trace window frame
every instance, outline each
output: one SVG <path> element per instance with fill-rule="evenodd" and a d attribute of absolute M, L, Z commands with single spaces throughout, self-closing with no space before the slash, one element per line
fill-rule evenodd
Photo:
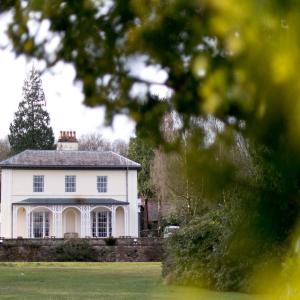
<path fill-rule="evenodd" d="M 65 192 L 68 193 L 76 192 L 76 175 L 65 175 Z"/>
<path fill-rule="evenodd" d="M 45 238 L 50 237 L 50 212 L 48 211 L 34 211 L 30 213 L 30 234 L 31 238 Z"/>
<path fill-rule="evenodd" d="M 33 192 L 36 193 L 40 193 L 44 192 L 44 180 L 45 182 L 44 177 L 46 176 L 42 175 L 33 175 Z"/>
<path fill-rule="evenodd" d="M 97 176 L 96 181 L 96 186 L 98 193 L 107 193 L 108 179 L 108 177 L 106 176 Z"/>
<path fill-rule="evenodd" d="M 106 238 L 112 236 L 112 212 L 110 211 L 104 211 L 100 210 L 102 211 L 92 211 L 91 214 L 91 226 L 92 236 L 95 238 Z"/>

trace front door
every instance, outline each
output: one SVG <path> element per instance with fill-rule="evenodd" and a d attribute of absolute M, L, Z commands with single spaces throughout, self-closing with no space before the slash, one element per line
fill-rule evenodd
<path fill-rule="evenodd" d="M 96 212 L 92 212 L 92 233 L 93 237 L 108 237 L 112 235 L 111 216 L 111 212 L 109 211 L 98 211 Z"/>
<path fill-rule="evenodd" d="M 40 211 L 38 212 L 33 212 L 31 215 L 31 236 L 34 238 L 40 238 L 49 237 L 49 212 L 45 211 Z"/>

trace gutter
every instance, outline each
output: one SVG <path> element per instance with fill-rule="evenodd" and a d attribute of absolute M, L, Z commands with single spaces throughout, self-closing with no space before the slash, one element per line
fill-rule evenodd
<path fill-rule="evenodd" d="M 63 170 L 67 169 L 76 170 L 83 170 L 81 169 L 90 170 L 137 170 L 141 169 L 141 166 L 80 166 L 76 165 L 72 166 L 68 165 L 43 165 L 45 166 L 39 165 L 30 165 L 26 166 L 22 165 L 0 165 L 0 169 L 56 169 Z"/>
<path fill-rule="evenodd" d="M 128 167 L 126 170 L 126 202 L 128 202 Z"/>

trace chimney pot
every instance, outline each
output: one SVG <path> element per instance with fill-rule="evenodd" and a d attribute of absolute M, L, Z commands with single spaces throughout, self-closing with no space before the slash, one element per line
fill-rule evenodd
<path fill-rule="evenodd" d="M 71 130 L 69 131 L 60 131 L 60 137 L 58 141 L 58 142 L 65 143 L 78 143 L 77 139 L 76 138 L 76 131 L 71 131 Z M 62 147 L 62 145 L 59 146 Z"/>

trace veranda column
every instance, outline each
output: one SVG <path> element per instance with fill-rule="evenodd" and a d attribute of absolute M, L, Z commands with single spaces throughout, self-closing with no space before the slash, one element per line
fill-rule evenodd
<path fill-rule="evenodd" d="M 116 237 L 116 208 L 113 204 L 111 212 L 111 220 L 112 232 L 112 236 L 115 237 Z"/>
<path fill-rule="evenodd" d="M 128 211 L 128 207 L 124 207 L 124 215 L 125 231 L 125 236 L 128 236 L 129 234 L 129 222 Z"/>
<path fill-rule="evenodd" d="M 52 220 L 52 235 L 56 237 L 57 237 L 57 214 L 55 210 L 55 207 L 53 207 Z"/>
<path fill-rule="evenodd" d="M 14 204 L 13 206 L 13 210 L 12 223 L 13 228 L 12 229 L 12 238 L 16 238 L 17 232 L 17 208 Z"/>
<path fill-rule="evenodd" d="M 86 215 L 85 232 L 85 237 L 91 237 L 92 233 L 91 235 L 91 206 L 86 206 Z"/>
<path fill-rule="evenodd" d="M 31 236 L 31 212 L 32 208 L 30 206 L 26 206 L 25 209 L 26 214 L 25 223 L 26 228 L 27 238 L 31 238 L 32 234 Z"/>
<path fill-rule="evenodd" d="M 52 226 L 53 226 L 52 230 L 52 234 L 57 238 L 61 238 L 63 237 L 62 230 L 62 215 L 63 207 L 58 205 L 52 207 Z"/>
<path fill-rule="evenodd" d="M 83 238 L 87 237 L 91 237 L 91 216 L 90 218 L 91 212 L 91 206 L 89 205 L 83 205 L 80 207 L 81 217 L 81 237 Z"/>

